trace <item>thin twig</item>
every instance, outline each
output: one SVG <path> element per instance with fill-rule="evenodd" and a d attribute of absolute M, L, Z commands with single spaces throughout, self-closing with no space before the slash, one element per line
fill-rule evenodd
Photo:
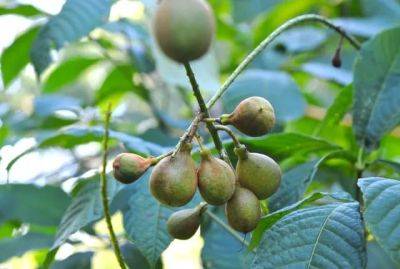
<path fill-rule="evenodd" d="M 316 22 L 321 23 L 334 30 L 348 40 L 351 45 L 358 50 L 362 47 L 357 40 L 352 36 L 348 34 L 340 27 L 335 25 L 324 17 L 318 15 L 312 14 L 307 14 L 296 17 L 288 21 L 275 30 L 256 47 L 244 60 L 236 69 L 225 82 L 213 97 L 209 101 L 207 104 L 207 108 L 210 109 L 226 91 L 228 88 L 245 68 L 269 45 L 281 34 L 290 28 L 298 24 L 306 22 Z"/>
<path fill-rule="evenodd" d="M 125 263 L 119 246 L 117 238 L 115 234 L 111 220 L 111 217 L 109 207 L 109 203 L 107 193 L 107 182 L 106 171 L 108 151 L 109 129 L 110 120 L 111 116 L 111 104 L 109 104 L 106 114 L 105 120 L 103 144 L 102 168 L 100 173 L 101 181 L 101 192 L 104 214 L 110 236 L 111 241 L 114 251 L 116 257 L 121 269 L 126 269 Z"/>

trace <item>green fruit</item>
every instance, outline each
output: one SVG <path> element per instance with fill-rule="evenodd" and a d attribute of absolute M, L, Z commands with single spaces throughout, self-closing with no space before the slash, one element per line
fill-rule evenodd
<path fill-rule="evenodd" d="M 150 158 L 144 158 L 138 155 L 130 153 L 122 153 L 116 157 L 113 163 L 113 173 L 115 178 L 120 182 L 125 184 L 129 184 L 134 182 L 140 178 L 148 169 L 152 164 L 154 159 Z"/>
<path fill-rule="evenodd" d="M 174 213 L 170 216 L 167 222 L 167 229 L 170 235 L 174 238 L 184 240 L 191 238 L 196 232 L 200 225 L 201 219 L 201 215 L 206 209 L 206 203 L 202 203 L 195 208 L 181 210 Z"/>
<path fill-rule="evenodd" d="M 203 0 L 162 0 L 156 12 L 154 23 L 154 31 L 156 39 L 163 52 L 169 57 L 178 62 L 185 63 L 199 58 L 207 52 L 211 44 L 215 31 L 215 23 L 212 11 L 207 2 Z"/>
<path fill-rule="evenodd" d="M 226 205 L 226 214 L 228 222 L 232 228 L 240 232 L 245 233 L 251 232 L 257 225 L 260 219 L 261 215 L 261 210 L 260 203 L 256 196 L 249 190 L 236 185 L 236 189 L 232 197 Z"/>
<path fill-rule="evenodd" d="M 261 97 L 251 97 L 246 99 L 239 103 L 239 104 L 231 114 L 226 114 L 222 115 L 220 119 L 222 124 L 227 125 L 232 125 L 240 131 L 245 134 L 253 137 L 260 136 L 267 134 L 273 127 L 275 123 L 275 115 L 274 110 L 270 102 L 265 99 Z"/>
<path fill-rule="evenodd" d="M 200 192 L 202 196 L 205 201 L 212 205 L 221 205 L 226 203 L 230 199 L 234 192 L 236 179 L 235 174 L 231 166 L 224 161 L 220 159 L 213 157 L 207 149 L 201 153 L 202 158 L 198 172 L 198 184 Z"/>
<path fill-rule="evenodd" d="M 150 179 L 150 186 L 151 192 L 156 199 L 165 205 L 177 207 L 187 204 L 193 197 L 196 191 L 197 185 L 197 179 L 195 163 L 191 157 L 190 151 L 192 147 L 188 144 L 182 146 L 182 148 L 177 152 L 175 156 L 169 156 L 161 160 L 153 169 Z"/>
<path fill-rule="evenodd" d="M 236 167 L 236 171 L 238 179 L 241 185 L 242 186 L 250 190 L 261 200 L 265 199 L 269 197 L 276 192 L 280 185 L 282 173 L 280 168 L 278 164 L 271 158 L 265 155 L 260 154 L 256 153 L 250 153 L 244 148 L 236 148 L 235 152 L 238 157 L 238 162 Z"/>

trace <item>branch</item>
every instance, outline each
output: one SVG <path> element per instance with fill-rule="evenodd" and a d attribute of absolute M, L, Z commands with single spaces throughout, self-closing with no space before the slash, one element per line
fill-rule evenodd
<path fill-rule="evenodd" d="M 106 114 L 105 121 L 105 127 L 104 125 L 105 130 L 103 142 L 102 170 L 100 174 L 101 180 L 101 192 L 104 214 L 105 218 L 109 232 L 112 245 L 117 259 L 121 269 L 126 269 L 125 263 L 121 253 L 115 233 L 112 225 L 109 207 L 109 203 L 107 195 L 107 184 L 106 171 L 108 150 L 109 130 L 109 126 L 111 114 L 111 104 L 109 104 Z"/>
<path fill-rule="evenodd" d="M 200 110 L 203 115 L 203 117 L 209 118 L 210 116 L 208 109 L 206 105 L 203 97 L 201 93 L 193 72 L 189 63 L 185 63 L 184 66 L 195 96 L 199 105 Z M 222 142 L 214 125 L 212 122 L 206 122 L 206 125 L 210 133 L 216 148 L 219 153 L 221 158 L 222 158 L 229 163 L 230 163 L 224 148 L 223 147 Z"/>
<path fill-rule="evenodd" d="M 321 23 L 326 26 L 334 30 L 339 34 L 348 40 L 351 45 L 358 50 L 362 47 L 355 38 L 348 34 L 341 28 L 335 25 L 327 19 L 321 16 L 312 14 L 307 14 L 296 17 L 288 21 L 275 30 L 256 47 L 244 60 L 236 69 L 225 82 L 217 92 L 210 100 L 207 104 L 207 109 L 211 108 L 226 91 L 238 76 L 259 54 L 269 45 L 281 34 L 290 28 L 298 24 L 306 22 L 316 22 Z"/>

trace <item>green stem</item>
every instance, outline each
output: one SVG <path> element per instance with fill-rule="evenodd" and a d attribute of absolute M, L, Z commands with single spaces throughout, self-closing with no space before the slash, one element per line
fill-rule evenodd
<path fill-rule="evenodd" d="M 189 63 L 185 63 L 184 65 L 186 72 L 187 75 L 191 84 L 193 92 L 196 98 L 199 105 L 200 111 L 202 112 L 203 116 L 204 117 L 209 118 L 210 116 L 208 109 L 206 105 L 203 97 L 200 91 L 199 87 L 192 69 Z M 229 160 L 226 153 L 224 148 L 223 147 L 222 142 L 214 125 L 212 122 L 206 122 L 206 125 L 212 138 L 216 148 L 220 155 L 225 161 Z M 230 161 L 227 162 L 230 163 Z"/>
<path fill-rule="evenodd" d="M 215 125 L 215 128 L 218 130 L 224 131 L 231 137 L 234 144 L 235 148 L 240 148 L 241 146 L 241 142 L 240 144 L 239 140 L 234 133 L 229 127 L 221 125 Z"/>
<path fill-rule="evenodd" d="M 111 217 L 109 207 L 109 203 L 107 195 L 107 181 L 106 172 L 108 149 L 109 131 L 109 127 L 111 115 L 111 104 L 109 104 L 106 114 L 105 121 L 105 130 L 103 142 L 102 170 L 100 174 L 101 180 L 101 194 L 104 213 L 105 218 L 110 236 L 111 241 L 114 251 L 116 257 L 121 269 L 126 269 L 125 263 L 121 253 L 117 238 L 115 234 L 111 220 Z"/>
<path fill-rule="evenodd" d="M 227 231 L 236 239 L 241 243 L 242 243 L 248 247 L 249 245 L 249 243 L 239 234 L 223 221 L 217 216 L 209 210 L 208 210 L 204 212 L 206 213 L 206 214 L 223 228 Z"/>
<path fill-rule="evenodd" d="M 321 23 L 326 26 L 334 30 L 349 41 L 349 42 L 355 49 L 359 50 L 361 46 L 355 38 L 348 34 L 341 28 L 335 25 L 327 19 L 321 16 L 312 14 L 306 14 L 294 18 L 286 22 L 274 31 L 257 46 L 244 60 L 236 69 L 225 82 L 213 97 L 209 101 L 207 104 L 207 109 L 211 108 L 226 91 L 228 88 L 245 68 L 269 45 L 281 34 L 285 31 L 294 26 L 301 23 L 308 22 L 316 22 Z"/>

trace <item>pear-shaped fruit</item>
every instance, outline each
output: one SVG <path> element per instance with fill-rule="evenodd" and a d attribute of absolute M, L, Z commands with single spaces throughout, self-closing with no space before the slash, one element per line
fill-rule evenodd
<path fill-rule="evenodd" d="M 256 196 L 250 190 L 243 188 L 237 185 L 234 194 L 231 198 L 226 205 L 226 214 L 228 222 L 232 228 L 240 232 L 246 233 L 250 232 L 255 229 L 260 219 L 261 215 L 261 210 L 260 203 Z"/>
<path fill-rule="evenodd" d="M 154 31 L 156 39 L 163 52 L 169 57 L 178 62 L 185 63 L 199 58 L 207 52 L 211 44 L 215 31 L 215 23 L 212 11 L 208 4 L 205 0 L 162 0 L 157 9 L 154 22 Z"/>
<path fill-rule="evenodd" d="M 150 179 L 150 186 L 151 192 L 156 199 L 165 205 L 177 207 L 187 204 L 193 197 L 196 191 L 197 185 L 197 179 L 195 163 L 190 155 L 191 148 L 190 143 L 182 146 L 175 156 L 169 156 L 161 160 L 153 169 Z"/>
<path fill-rule="evenodd" d="M 275 113 L 273 108 L 269 101 L 261 97 L 251 97 L 246 99 L 239 103 L 239 104 L 231 114 L 226 114 L 222 115 L 220 119 L 222 124 L 227 125 L 232 125 L 240 131 L 246 135 L 255 137 L 264 135 L 268 133 L 273 127 L 275 123 Z"/>
<path fill-rule="evenodd" d="M 202 158 L 198 172 L 198 184 L 201 195 L 206 202 L 212 205 L 221 205 L 226 203 L 230 199 L 234 192 L 236 179 L 235 174 L 231 166 L 224 161 L 220 159 L 216 158 L 212 156 L 209 150 L 204 150 L 200 153 Z"/>
<path fill-rule="evenodd" d="M 202 203 L 194 208 L 181 210 L 174 213 L 170 216 L 167 222 L 167 228 L 170 235 L 174 238 L 184 240 L 191 238 L 196 232 L 200 225 L 201 219 L 201 215 L 206 209 L 206 203 Z"/>
<path fill-rule="evenodd" d="M 138 155 L 130 153 L 123 153 L 118 155 L 115 159 L 113 163 L 113 173 L 115 178 L 120 182 L 125 184 L 129 184 L 134 182 L 140 178 L 148 169 L 152 165 L 154 158 L 144 158 Z"/>
<path fill-rule="evenodd" d="M 280 185 L 282 173 L 278 164 L 270 157 L 261 154 L 248 152 L 245 147 L 235 148 L 235 152 L 238 157 L 236 169 L 237 176 L 241 186 L 250 190 L 261 200 L 266 199 L 276 192 Z"/>

